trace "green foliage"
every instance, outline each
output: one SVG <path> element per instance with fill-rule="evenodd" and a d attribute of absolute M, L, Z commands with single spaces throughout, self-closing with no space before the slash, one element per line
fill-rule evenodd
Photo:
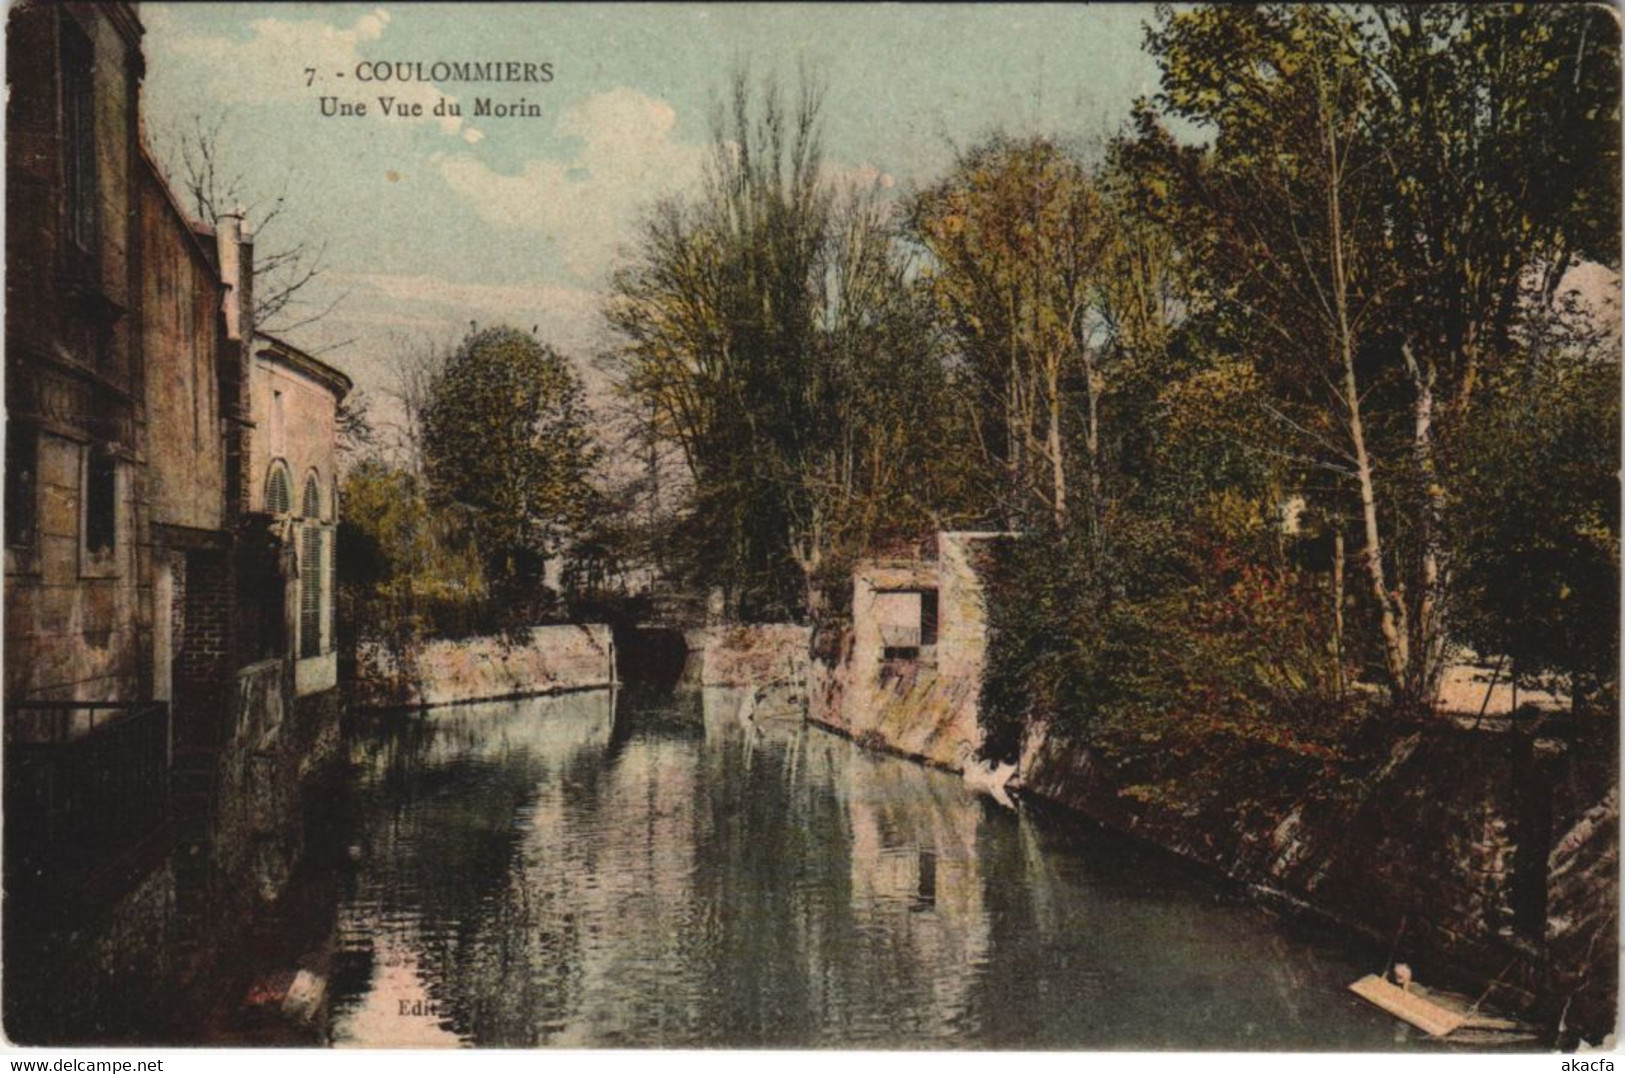
<path fill-rule="evenodd" d="M 990 487 L 1003 490 L 1001 514 L 1013 526 L 1046 514 L 1063 526 L 1068 508 L 1066 427 L 1076 394 L 1083 396 L 1085 464 L 1095 476 L 1098 453 L 1096 397 L 1103 386 L 1098 349 L 1093 346 L 1095 293 L 1111 237 L 1099 195 L 1082 162 L 1049 139 L 996 136 L 965 153 L 948 176 L 912 199 L 911 227 L 932 258 L 924 274 L 929 290 L 962 349 L 982 462 Z"/>
<path fill-rule="evenodd" d="M 1527 350 L 1485 385 L 1484 420 L 1464 438 L 1458 463 L 1464 494 L 1453 502 L 1458 624 L 1464 641 L 1485 653 L 1506 654 L 1519 680 L 1561 687 L 1577 699 L 1595 700 L 1617 676 L 1619 605 L 1619 469 L 1620 373 L 1617 338 L 1583 342 L 1538 336 L 1527 339 Z"/>
<path fill-rule="evenodd" d="M 608 307 L 624 364 L 622 387 L 685 458 L 693 488 L 684 509 L 660 529 L 698 583 L 723 586 L 740 617 L 840 616 L 853 561 L 958 523 L 1026 531 L 993 571 L 991 654 L 982 707 L 990 754 L 1011 757 L 1028 720 L 1039 715 L 1071 733 L 1156 743 L 1183 726 L 1324 762 L 1381 681 L 1389 709 L 1426 705 L 1453 646 L 1511 658 L 1517 673 L 1597 699 L 1614 690 L 1618 592 L 1618 341 L 1588 338 L 1592 316 L 1560 296 L 1567 272 L 1586 260 L 1618 267 L 1619 29 L 1602 9 L 1447 5 L 1407 8 L 1242 5 L 1162 8 L 1145 41 L 1163 76 L 1094 172 L 1051 138 L 993 136 L 892 213 L 872 192 L 841 193 L 823 175 L 816 92 L 788 108 L 772 86 L 755 98 L 741 77 L 715 128 L 715 158 L 703 192 L 656 209 Z"/>
<path fill-rule="evenodd" d="M 1504 417 L 1481 390 L 1514 365 L 1530 318 L 1555 317 L 1574 330 L 1576 316 L 1554 302 L 1565 272 L 1583 257 L 1617 265 L 1619 156 L 1618 29 L 1610 15 L 1595 9 L 1449 5 L 1369 9 L 1260 5 L 1163 10 L 1146 43 L 1162 68 L 1162 93 L 1137 107 L 1132 127 L 1112 149 L 1112 188 L 1125 208 L 1159 226 L 1174 241 L 1185 316 L 1168 345 L 1252 370 L 1255 431 L 1236 438 L 1278 459 L 1266 481 L 1305 497 L 1316 525 L 1348 531 L 1361 578 L 1350 619 L 1357 653 L 1378 653 L 1396 698 L 1426 704 L 1452 641 L 1492 634 L 1451 624 L 1472 556 L 1460 504 L 1476 497 L 1472 465 Z M 1169 131 L 1196 129 L 1206 145 L 1187 145 Z M 1219 461 L 1235 456 L 1222 439 L 1209 442 Z M 1220 476 L 1196 454 L 1188 458 L 1209 479 Z"/>
<path fill-rule="evenodd" d="M 362 637 L 402 646 L 425 637 L 464 636 L 479 632 L 487 595 L 480 555 L 454 511 L 432 505 L 420 480 L 410 472 L 370 458 L 355 465 L 344 478 L 337 567 L 340 599 L 346 612 L 339 619 L 352 633 L 351 642 Z"/>
<path fill-rule="evenodd" d="M 502 326 L 471 333 L 433 379 L 423 417 L 423 453 L 431 502 L 465 527 L 473 546 L 479 549 L 494 611 L 515 622 L 533 622 L 550 611 L 544 585 L 545 565 L 588 520 L 595 498 L 588 477 L 597 456 L 578 378 L 566 360 L 528 334 Z"/>
<path fill-rule="evenodd" d="M 1109 520 L 1113 540 L 1104 556 L 1078 534 L 1023 540 L 990 572 L 990 650 L 981 708 L 989 755 L 1013 760 L 1026 721 L 1039 715 L 1064 735 L 1096 741 L 1138 739 L 1199 720 L 1260 741 L 1291 742 L 1301 752 L 1334 739 L 1348 702 L 1338 695 L 1324 581 L 1309 572 L 1259 553 L 1266 542 L 1228 539 L 1223 510 L 1212 509 L 1187 528 L 1159 515 L 1115 515 Z"/>
<path fill-rule="evenodd" d="M 1178 726 L 1241 735 L 1313 758 L 1337 747 L 1325 735 L 1359 710 L 1347 683 L 1377 666 L 1401 699 L 1424 696 L 1452 641 L 1511 658 L 1520 672 L 1596 698 L 1617 678 L 1618 341 L 1585 341 L 1591 316 L 1557 299 L 1562 275 L 1582 257 L 1618 265 L 1618 28 L 1604 11 L 1499 6 L 1367 9 L 1267 5 L 1163 9 L 1146 42 L 1162 69 L 1161 94 L 1140 104 L 1095 181 L 1110 219 L 1104 264 L 1087 298 L 1101 332 L 1100 446 L 1086 445 L 1102 479 L 1098 532 L 1072 525 L 1037 533 L 999 569 L 991 611 L 994 629 L 983 711 L 992 752 L 1010 756 L 1025 720 L 1038 714 L 1069 733 L 1160 743 Z M 933 190 L 927 242 L 953 272 L 956 239 L 994 282 L 1002 235 L 983 235 L 1002 201 L 984 161 Z M 994 302 L 969 315 L 963 303 L 946 306 L 962 338 L 1015 339 Z M 1028 213 L 1025 220 L 1058 242 L 1065 224 Z M 1020 181 L 1036 205 L 1051 188 L 1027 173 Z M 1086 446 L 1083 423 L 1069 427 L 1072 451 Z M 1359 572 L 1338 593 L 1333 569 Z M 1041 238 L 1019 231 L 1013 238 L 1041 250 Z"/>
<path fill-rule="evenodd" d="M 818 381 L 813 375 L 818 290 L 830 217 L 830 198 L 822 180 L 817 94 L 809 89 L 793 112 L 773 86 L 755 109 L 743 74 L 736 78 L 730 112 L 716 116 L 712 165 L 704 193 L 694 201 L 665 203 L 647 219 L 637 260 L 618 274 L 607 318 L 623 340 L 626 391 L 645 402 L 662 432 L 680 444 L 694 484 L 691 521 L 683 537 L 693 543 L 702 584 L 725 586 L 734 610 L 747 618 L 783 616 L 799 604 L 797 574 L 789 546 L 791 525 L 807 511 L 799 479 L 809 438 L 819 430 Z"/>

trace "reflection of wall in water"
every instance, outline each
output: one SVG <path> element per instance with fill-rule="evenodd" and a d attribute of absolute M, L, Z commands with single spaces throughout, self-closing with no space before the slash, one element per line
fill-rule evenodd
<path fill-rule="evenodd" d="M 927 1014 L 944 1027 L 969 1007 L 978 969 L 987 959 L 990 932 L 977 840 L 982 820 L 982 804 L 959 780 L 914 765 L 868 754 L 855 746 L 819 737 L 832 749 L 850 752 L 844 798 L 851 831 L 850 863 L 852 912 L 859 931 L 886 947 L 886 956 L 900 964 L 888 977 L 892 980 L 930 981 L 933 994 L 926 1000 Z"/>
<path fill-rule="evenodd" d="M 805 722 L 805 711 L 798 686 L 784 681 L 762 686 L 707 686 L 700 688 L 701 708 L 707 742 L 715 744 L 740 736 L 753 740 L 769 737 L 779 740 L 793 739 L 801 733 Z"/>

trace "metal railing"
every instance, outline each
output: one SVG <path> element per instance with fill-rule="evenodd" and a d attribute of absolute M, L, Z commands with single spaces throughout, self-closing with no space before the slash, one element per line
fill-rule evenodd
<path fill-rule="evenodd" d="M 7 881 L 14 895 L 40 897 L 80 884 L 115 865 L 164 827 L 169 815 L 170 715 L 167 703 L 159 701 L 125 702 L 25 701 L 5 706 L 4 827 Z"/>

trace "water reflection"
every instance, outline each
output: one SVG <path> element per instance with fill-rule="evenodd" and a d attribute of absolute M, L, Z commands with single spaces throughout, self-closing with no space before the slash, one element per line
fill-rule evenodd
<path fill-rule="evenodd" d="M 1378 1048 L 1394 1046 L 1393 1023 L 1345 992 L 1368 958 L 1287 926 L 1158 856 L 1059 818 L 1007 811 L 976 797 L 955 777 L 870 752 L 802 723 L 793 698 L 764 691 L 709 688 L 662 696 L 598 692 L 455 708 L 394 721 L 354 742 L 361 816 L 339 920 L 332 1035 L 336 1044 L 425 1047 L 440 1044 L 596 1046 L 1209 1047 Z"/>

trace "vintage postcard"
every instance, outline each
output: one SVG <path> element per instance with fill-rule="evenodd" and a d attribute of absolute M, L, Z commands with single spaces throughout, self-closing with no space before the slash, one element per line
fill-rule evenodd
<path fill-rule="evenodd" d="M 7 13 L 3 1031 L 11 1045 L 1159 1051 L 1566 1051 L 1612 1044 L 1618 1003 L 1621 29 L 1606 5 L 651 5 L 13 2 Z"/>

